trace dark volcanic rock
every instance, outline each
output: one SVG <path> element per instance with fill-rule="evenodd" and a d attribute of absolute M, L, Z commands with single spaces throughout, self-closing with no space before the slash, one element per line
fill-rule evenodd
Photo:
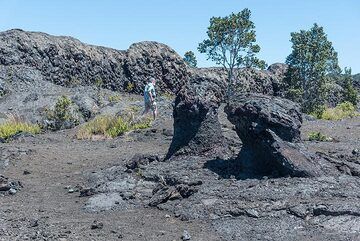
<path fill-rule="evenodd" d="M 257 94 L 246 94 L 244 95 L 239 95 L 231 99 L 229 105 L 225 107 L 225 111 L 228 115 L 229 120 L 236 126 L 236 130 L 239 136 L 244 143 L 251 143 L 259 134 L 267 129 L 272 130 L 277 135 L 285 141 L 294 142 L 300 141 L 300 129 L 303 118 L 298 105 L 288 100 Z"/>
<path fill-rule="evenodd" d="M 215 153 L 221 152 L 224 142 L 220 124 L 218 118 L 218 110 L 224 95 L 225 88 L 223 82 L 220 82 L 215 79 L 196 77 L 191 80 L 189 84 L 182 89 L 175 99 L 173 115 L 174 119 L 174 135 L 166 158 L 169 158 L 176 153 L 176 154 L 185 153 L 191 155 L 202 155 L 208 152 Z"/>
<path fill-rule="evenodd" d="M 0 64 L 7 66 L 24 65 L 40 71 L 45 79 L 64 86 L 72 86 L 80 84 L 87 85 L 93 83 L 98 79 L 102 81 L 104 86 L 110 87 L 114 89 L 122 89 L 121 83 L 126 79 L 123 68 L 123 64 L 125 60 L 126 54 L 124 51 L 118 51 L 113 49 L 93 46 L 84 44 L 74 38 L 68 37 L 57 37 L 42 33 L 31 32 L 27 32 L 19 30 L 11 30 L 0 33 Z"/>
<path fill-rule="evenodd" d="M 294 176 L 316 176 L 322 174 L 320 167 L 304 149 L 299 144 L 295 143 L 300 141 L 300 128 L 302 120 L 301 112 L 296 104 L 288 100 L 256 94 L 248 94 L 234 97 L 225 108 L 228 118 L 235 126 L 237 134 L 241 139 L 244 145 L 239 155 L 240 160 L 244 169 L 251 173 L 267 175 Z"/>
<path fill-rule="evenodd" d="M 249 68 L 245 68 L 235 69 L 234 77 L 236 81 L 236 91 L 242 93 L 259 93 L 269 95 L 273 95 L 277 96 L 282 94 L 282 83 L 288 68 L 286 64 L 276 63 L 277 64 L 270 65 L 267 70 L 260 70 Z M 226 71 L 222 68 L 201 68 L 197 69 L 192 69 L 192 76 L 197 77 L 203 77 L 215 79 L 219 82 L 223 82 L 227 79 L 227 75 Z"/>
<path fill-rule="evenodd" d="M 5 82 L 0 79 L 0 97 L 5 95 L 7 92 L 8 91 L 5 85 Z"/>
<path fill-rule="evenodd" d="M 150 76 L 160 79 L 158 91 L 175 92 L 180 89 L 188 75 L 187 68 L 181 57 L 173 50 L 165 45 L 154 42 L 143 42 L 132 45 L 128 51 L 121 51 L 109 48 L 89 45 L 83 43 L 78 40 L 71 37 L 59 37 L 37 32 L 28 32 L 20 30 L 11 30 L 0 33 L 0 66 L 25 66 L 33 70 L 39 71 L 44 79 L 63 86 L 72 87 L 79 85 L 84 85 L 97 84 L 109 89 L 141 93 L 144 85 Z M 8 73 L 9 76 L 17 73 Z M 17 68 L 13 71 L 17 72 Z"/>
<path fill-rule="evenodd" d="M 139 154 L 135 154 L 131 159 L 127 161 L 126 166 L 128 169 L 129 170 L 133 170 L 140 167 L 142 165 L 147 165 L 152 162 L 157 161 L 161 160 L 160 159 L 157 155 L 149 155 Z"/>
<path fill-rule="evenodd" d="M 174 50 L 167 46 L 159 43 L 146 41 L 146 42 L 137 43 L 130 46 L 127 52 L 127 57 L 125 65 L 126 69 L 130 76 L 130 82 L 134 84 L 135 92 L 142 93 L 143 87 L 151 76 L 159 80 L 156 86 L 162 90 L 177 93 L 184 84 L 189 75 L 186 65 L 182 59 Z"/>
<path fill-rule="evenodd" d="M 227 78 L 226 70 L 219 68 L 210 68 L 204 69 L 188 68 L 182 58 L 172 48 L 160 43 L 147 41 L 133 44 L 128 50 L 117 50 L 109 48 L 84 44 L 75 38 L 62 36 L 54 36 L 38 32 L 29 32 L 16 29 L 0 33 L 0 95 L 7 93 L 5 82 L 18 83 L 28 82 L 32 83 L 45 80 L 66 87 L 73 87 L 95 85 L 114 90 L 137 93 L 142 93 L 144 85 L 149 78 L 154 76 L 158 81 L 157 90 L 161 92 L 176 93 L 184 86 L 189 78 L 207 78 L 214 79 L 218 82 L 224 82 Z M 237 91 L 244 92 L 255 92 L 270 95 L 277 95 L 280 82 L 283 78 L 286 65 L 276 64 L 269 67 L 269 70 L 259 70 L 244 68 L 235 70 L 235 75 Z M 38 100 L 34 95 L 29 95 L 25 102 Z"/>

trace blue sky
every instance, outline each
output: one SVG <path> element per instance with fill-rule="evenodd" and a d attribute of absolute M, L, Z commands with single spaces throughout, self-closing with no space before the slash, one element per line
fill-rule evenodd
<path fill-rule="evenodd" d="M 338 53 L 341 67 L 352 67 L 353 73 L 360 73 L 360 0 L 301 0 L 196 0 L 101 0 L 0 0 L 0 31 L 16 28 L 27 30 L 45 32 L 56 35 L 69 35 L 77 38 L 86 43 L 111 47 L 118 49 L 127 49 L 131 43 L 147 40 L 153 40 L 167 44 L 173 48 L 182 56 L 188 49 L 194 51 L 198 59 L 198 66 L 213 66 L 212 62 L 206 60 L 206 56 L 197 52 L 197 46 L 206 36 L 206 30 L 211 16 L 225 16 L 231 13 L 240 11 L 244 8 L 249 8 L 252 12 L 252 19 L 256 26 L 258 42 L 262 48 L 259 57 L 263 59 L 268 63 L 284 62 L 287 55 L 291 52 L 290 33 L 302 29 L 309 29 L 315 21 L 324 27 L 329 39 Z"/>

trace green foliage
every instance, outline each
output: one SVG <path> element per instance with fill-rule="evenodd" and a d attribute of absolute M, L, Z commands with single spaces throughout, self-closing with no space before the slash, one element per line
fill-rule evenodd
<path fill-rule="evenodd" d="M 319 106 L 314 106 L 309 114 L 310 115 L 318 119 L 322 119 L 322 116 L 325 111 L 327 108 L 323 105 L 317 105 Z"/>
<path fill-rule="evenodd" d="M 131 105 L 133 106 L 129 106 L 127 109 L 128 112 L 131 113 L 136 113 L 140 112 L 141 108 L 142 107 L 135 105 Z"/>
<path fill-rule="evenodd" d="M 13 136 L 19 133 L 24 132 L 33 134 L 37 134 L 40 133 L 41 129 L 39 125 L 35 124 L 28 123 L 20 119 L 16 118 L 10 118 L 4 123 L 0 124 L 0 138 L 7 140 Z"/>
<path fill-rule="evenodd" d="M 344 89 L 344 96 L 343 100 L 351 103 L 355 106 L 357 105 L 358 101 L 358 93 L 356 89 L 354 88 L 353 83 L 353 77 L 351 74 L 351 68 L 345 68 L 344 75 L 342 83 L 342 85 Z"/>
<path fill-rule="evenodd" d="M 121 117 L 118 117 L 111 120 L 110 124 L 105 132 L 105 136 L 113 138 L 117 136 L 121 135 L 131 129 L 131 123 L 127 121 Z"/>
<path fill-rule="evenodd" d="M 129 131 L 134 130 L 149 128 L 151 125 L 151 119 L 147 118 L 135 120 L 133 114 L 128 114 L 121 116 L 114 116 L 110 115 L 98 116 L 91 121 L 85 124 L 81 127 L 76 135 L 78 139 L 91 139 L 95 135 L 99 135 L 103 136 L 107 138 L 113 138 L 121 135 Z"/>
<path fill-rule="evenodd" d="M 304 91 L 300 88 L 290 88 L 286 91 L 285 96 L 285 98 L 289 99 L 298 103 L 301 103 L 303 92 Z"/>
<path fill-rule="evenodd" d="M 184 56 L 183 60 L 190 66 L 192 67 L 196 67 L 197 66 L 197 62 L 196 57 L 194 53 L 195 52 L 189 51 L 187 51 Z"/>
<path fill-rule="evenodd" d="M 103 80 L 99 78 L 98 77 L 95 81 L 95 85 L 99 90 L 103 85 Z"/>
<path fill-rule="evenodd" d="M 81 85 L 81 80 L 72 76 L 73 77 L 70 77 L 69 81 L 68 79 L 66 85 L 71 87 L 75 87 Z"/>
<path fill-rule="evenodd" d="M 319 108 L 318 112 L 313 112 L 310 114 L 319 119 L 328 120 L 340 120 L 346 118 L 351 118 L 359 115 L 359 114 L 356 110 L 355 106 L 350 102 L 344 102 L 334 107 L 336 108 Z"/>
<path fill-rule="evenodd" d="M 255 25 L 250 19 L 251 15 L 251 11 L 247 8 L 236 14 L 233 13 L 225 17 L 212 17 L 210 20 L 210 25 L 207 32 L 208 38 L 201 43 L 200 43 L 198 48 L 199 52 L 207 54 L 208 58 L 227 69 L 229 85 L 228 96 L 232 90 L 234 68 L 245 67 L 254 67 L 265 68 L 266 65 L 264 61 L 258 59 L 256 55 L 260 50 L 260 46 L 255 43 L 256 41 Z"/>
<path fill-rule="evenodd" d="M 175 95 L 173 93 L 165 92 L 164 93 L 163 92 L 161 96 L 166 99 L 169 100 L 171 100 L 175 98 Z"/>
<path fill-rule="evenodd" d="M 130 82 L 128 82 L 126 86 L 126 91 L 129 92 L 133 92 L 133 91 L 135 87 L 134 83 Z"/>
<path fill-rule="evenodd" d="M 52 126 L 47 127 L 53 130 L 57 130 L 61 129 L 64 123 L 73 123 L 71 124 L 76 125 L 80 124 L 78 119 L 74 114 L 72 107 L 73 107 L 73 102 L 66 96 L 63 96 L 59 97 L 53 109 L 49 110 L 47 110 L 47 116 L 48 120 L 54 122 Z"/>
<path fill-rule="evenodd" d="M 330 76 L 340 74 L 340 69 L 338 65 L 338 59 L 337 54 L 322 27 L 315 24 L 309 31 L 303 30 L 291 33 L 292 53 L 287 57 L 286 62 L 290 67 L 289 67 L 286 80 L 287 89 L 295 89 L 300 92 L 302 92 L 302 98 L 301 103 L 304 111 L 310 113 L 319 106 L 324 105 L 327 97 L 330 90 L 326 88 L 327 84 L 334 80 Z"/>
<path fill-rule="evenodd" d="M 98 77 L 95 81 L 95 85 L 97 90 L 96 96 L 97 98 L 97 102 L 99 106 L 103 106 L 104 104 L 104 98 L 101 87 L 102 88 L 104 84 L 103 80 L 99 78 Z"/>
<path fill-rule="evenodd" d="M 331 138 L 330 138 L 320 132 L 310 132 L 308 136 L 308 140 L 311 141 L 322 141 L 320 142 L 326 141 L 330 141 L 333 139 Z"/>
<path fill-rule="evenodd" d="M 134 130 L 145 129 L 150 127 L 151 125 L 151 118 L 146 118 L 141 121 L 134 123 L 133 122 L 132 129 Z"/>
<path fill-rule="evenodd" d="M 54 109 L 51 113 L 50 111 L 49 114 L 50 119 L 56 120 L 62 122 L 68 120 L 69 120 L 72 118 L 70 110 L 70 106 L 72 105 L 72 101 L 66 96 L 61 96 L 57 101 L 55 105 Z"/>
<path fill-rule="evenodd" d="M 110 96 L 109 95 L 108 101 L 112 103 L 116 103 L 120 101 L 121 100 L 121 96 L 117 94 L 114 95 Z"/>

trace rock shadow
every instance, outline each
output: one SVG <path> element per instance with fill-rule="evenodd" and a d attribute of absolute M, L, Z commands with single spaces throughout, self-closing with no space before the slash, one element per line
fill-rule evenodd
<path fill-rule="evenodd" d="M 236 157 L 225 159 L 218 158 L 209 160 L 205 163 L 203 167 L 217 174 L 224 179 L 235 179 L 239 180 L 252 179 L 263 179 L 264 177 L 273 178 L 278 178 L 284 176 L 280 174 L 276 168 L 269 165 L 264 165 L 264 163 L 260 158 L 258 161 L 254 158 L 255 156 L 251 149 L 244 146 Z"/>

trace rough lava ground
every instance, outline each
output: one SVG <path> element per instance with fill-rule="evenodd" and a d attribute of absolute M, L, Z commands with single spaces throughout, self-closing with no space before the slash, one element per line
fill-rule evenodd
<path fill-rule="evenodd" d="M 161 116 L 151 129 L 131 133 L 113 140 L 83 141 L 74 139 L 75 129 L 33 136 L 21 135 L 11 142 L 1 145 L 1 172 L 12 181 L 19 181 L 22 187 L 13 195 L 1 191 L 0 218 L 0 240 L 24 240 L 28 239 L 43 240 L 180 240 L 184 230 L 188 231 L 193 240 L 358 240 L 360 231 L 359 177 L 344 166 L 344 174 L 332 177 L 302 178 L 269 178 L 238 180 L 232 170 L 231 156 L 227 159 L 191 157 L 161 161 L 170 146 L 172 135 L 171 100 L 165 100 L 160 105 Z M 338 122 L 324 121 L 306 121 L 301 129 L 304 140 L 310 131 L 320 130 L 333 138 L 335 142 L 313 142 L 305 141 L 305 145 L 314 152 L 320 152 L 331 160 L 346 160 L 359 165 L 359 157 L 355 150 L 360 144 L 359 117 Z M 224 135 L 235 155 L 241 144 L 232 126 L 221 111 L 219 115 Z M 128 104 L 142 103 L 140 97 L 133 96 L 124 101 Z"/>
<path fill-rule="evenodd" d="M 321 240 L 360 240 L 360 117 L 335 122 L 316 120 L 306 117 L 300 130 L 303 147 L 331 168 L 331 172 L 304 178 L 284 176 L 241 176 L 236 158 L 244 146 L 236 132 L 236 127 L 228 121 L 223 105 L 212 105 L 210 96 L 204 106 L 200 101 L 198 107 L 214 111 L 212 116 L 201 115 L 208 123 L 193 121 L 202 127 L 200 134 L 192 138 L 189 145 L 199 145 L 198 140 L 203 140 L 203 133 L 208 133 L 207 127 L 221 127 L 221 133 L 213 134 L 220 137 L 221 151 L 209 152 L 205 155 L 190 152 L 174 156 L 165 160 L 174 136 L 173 107 L 179 107 L 179 114 L 183 103 L 199 101 L 195 98 L 180 98 L 177 106 L 172 95 L 190 77 L 206 81 L 210 79 L 221 80 L 225 73 L 219 69 L 189 69 L 175 52 L 166 46 L 151 42 L 135 44 L 126 51 L 121 51 L 86 45 L 70 37 L 55 37 L 45 34 L 11 30 L 0 34 L 0 123 L 10 114 L 18 115 L 27 120 L 43 123 L 45 110 L 52 107 L 60 95 L 68 95 L 79 112 L 81 124 L 99 114 L 116 114 L 130 108 L 141 111 L 143 98 L 136 93 L 141 91 L 145 75 L 159 75 L 162 83 L 158 100 L 160 115 L 151 128 L 131 132 L 113 139 L 76 140 L 75 135 L 79 127 L 54 132 L 48 131 L 38 135 L 18 134 L 6 143 L 0 143 L 0 240 L 194 240 L 198 241 L 223 240 Z M 281 64 L 275 64 L 265 71 L 241 70 L 243 90 L 281 97 L 281 80 L 285 67 Z M 311 142 L 306 139 L 311 131 L 320 131 L 333 139 L 327 142 Z M 100 76 L 104 80 L 102 88 L 97 88 L 93 85 Z M 114 103 L 108 97 L 117 95 L 121 98 Z M 130 83 L 136 83 L 132 91 L 126 90 Z M 178 78 L 181 82 L 170 82 Z"/>

